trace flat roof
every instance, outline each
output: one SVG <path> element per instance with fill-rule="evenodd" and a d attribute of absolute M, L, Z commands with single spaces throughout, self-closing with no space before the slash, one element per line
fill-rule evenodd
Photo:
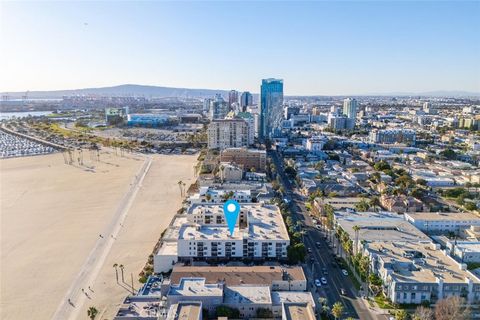
<path fill-rule="evenodd" d="M 262 286 L 254 285 L 250 286 L 246 285 L 240 286 L 231 286 L 225 287 L 224 294 L 224 303 L 232 305 L 239 304 L 271 304 L 272 302 L 270 288 L 269 286 Z"/>
<path fill-rule="evenodd" d="M 223 281 L 226 285 L 231 286 L 247 284 L 267 285 L 271 285 L 273 281 L 281 281 L 282 279 L 296 281 L 305 281 L 306 279 L 302 268 L 298 266 L 291 267 L 269 266 L 219 266 L 215 267 L 205 266 L 174 266 L 173 270 L 170 276 L 171 283 L 178 284 L 182 278 L 190 277 L 205 278 L 207 283 L 218 283 Z M 284 274 L 288 277 L 283 279 Z"/>
<path fill-rule="evenodd" d="M 173 304 L 170 308 L 167 320 L 197 320 L 201 319 L 202 305 L 200 302 L 180 302 L 177 304 Z"/>
<path fill-rule="evenodd" d="M 473 214 L 468 212 L 452 212 L 446 213 L 438 212 L 406 212 L 405 215 L 410 217 L 416 220 L 428 220 L 435 221 L 446 220 L 453 221 L 451 220 L 464 221 L 473 221 L 480 222 L 480 218 Z"/>
<path fill-rule="evenodd" d="M 369 242 L 376 241 L 406 241 L 431 242 L 430 238 L 414 226 L 407 221 L 403 219 L 403 216 L 389 212 L 335 212 L 335 220 L 342 228 L 346 232 L 347 232 L 353 240 L 355 232 L 353 229 L 354 226 L 359 226 L 359 240 L 362 241 L 364 240 Z"/>
<path fill-rule="evenodd" d="M 271 295 L 272 299 L 272 305 L 281 305 L 284 303 L 309 303 L 313 306 L 316 306 L 311 292 L 295 291 L 272 291 Z"/>
<path fill-rule="evenodd" d="M 285 314 L 284 315 L 287 320 L 316 320 L 315 315 L 313 311 L 313 308 L 307 303 L 289 303 L 284 305 L 284 310 Z"/>
<path fill-rule="evenodd" d="M 248 227 L 243 229 L 236 227 L 232 236 L 227 225 L 202 225 L 190 223 L 182 226 L 179 231 L 179 239 L 194 240 L 206 239 L 211 240 L 242 240 L 247 238 L 253 240 L 289 240 L 289 236 L 279 209 L 276 205 L 272 205 L 260 203 L 241 203 L 241 212 L 247 212 Z M 187 210 L 187 215 L 206 213 L 214 214 L 223 214 L 223 204 L 205 204 L 194 204 Z"/>
<path fill-rule="evenodd" d="M 376 242 L 368 245 L 369 251 L 374 253 L 386 263 L 391 264 L 393 271 L 391 277 L 400 282 L 435 283 L 438 277 L 446 283 L 460 283 L 465 284 L 465 279 L 471 279 L 474 283 L 479 284 L 480 280 L 472 274 L 466 270 L 461 270 L 459 264 L 441 250 L 435 249 L 433 244 L 420 243 L 416 242 Z"/>
<path fill-rule="evenodd" d="M 212 284 L 206 284 L 204 278 L 183 278 L 178 285 L 172 285 L 169 290 L 168 295 L 177 295 L 186 297 L 190 296 L 194 297 L 199 296 L 213 296 L 222 297 L 223 293 L 222 285 Z"/>

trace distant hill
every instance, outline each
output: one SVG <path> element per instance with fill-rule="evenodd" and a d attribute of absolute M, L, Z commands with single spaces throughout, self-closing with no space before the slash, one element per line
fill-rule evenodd
<path fill-rule="evenodd" d="M 228 90 L 202 89 L 181 88 L 128 84 L 115 86 L 95 88 L 90 88 L 67 90 L 41 91 L 28 91 L 28 99 L 47 99 L 62 98 L 62 96 L 85 95 L 110 96 L 142 96 L 146 98 L 190 97 L 195 98 L 213 97 L 216 94 L 222 94 L 225 98 L 228 94 Z M 377 93 L 361 94 L 337 95 L 338 96 L 404 96 L 443 97 L 480 97 L 480 92 L 454 91 L 431 91 L 429 92 L 399 92 Z M 21 99 L 25 94 L 24 90 L 23 92 L 2 92 L 1 95 L 8 95 L 10 99 Z M 309 97 L 314 97 L 318 95 L 309 95 Z M 329 95 L 319 95 L 325 97 Z M 257 97 L 258 93 L 253 95 Z"/>
<path fill-rule="evenodd" d="M 129 84 L 128 84 L 109 87 L 91 88 L 68 90 L 40 91 L 28 91 L 28 98 L 31 99 L 62 98 L 62 96 L 85 95 L 112 96 L 143 96 L 147 98 L 186 97 L 211 97 L 218 93 L 223 95 L 228 94 L 228 90 L 197 89 L 177 88 Z M 0 94 L 4 95 L 8 94 L 10 99 L 20 99 L 26 92 L 3 92 Z"/>

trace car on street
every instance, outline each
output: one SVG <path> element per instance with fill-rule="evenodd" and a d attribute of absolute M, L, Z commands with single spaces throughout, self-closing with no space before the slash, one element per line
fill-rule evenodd
<path fill-rule="evenodd" d="M 344 276 L 348 276 L 348 271 L 346 269 L 342 269 L 341 271 Z"/>
<path fill-rule="evenodd" d="M 312 256 L 311 258 L 310 256 L 310 261 L 313 263 L 315 260 L 316 259 Z"/>
<path fill-rule="evenodd" d="M 326 267 L 323 267 L 322 270 L 323 274 L 326 275 L 328 274 L 328 271 Z"/>
<path fill-rule="evenodd" d="M 340 288 L 341 295 L 346 295 L 346 290 L 344 288 Z"/>
<path fill-rule="evenodd" d="M 320 245 L 320 242 L 316 242 L 316 246 L 319 247 L 320 247 L 321 243 Z"/>
<path fill-rule="evenodd" d="M 319 279 L 315 279 L 315 286 L 317 287 L 321 287 L 321 283 Z"/>
<path fill-rule="evenodd" d="M 312 249 L 311 248 L 307 248 L 308 253 L 312 253 Z"/>
<path fill-rule="evenodd" d="M 320 279 L 322 284 L 325 285 L 327 284 L 327 279 L 324 277 L 323 277 Z"/>

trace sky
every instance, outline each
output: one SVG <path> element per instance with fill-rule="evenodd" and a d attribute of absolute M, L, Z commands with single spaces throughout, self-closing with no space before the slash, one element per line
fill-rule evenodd
<path fill-rule="evenodd" d="M 93 1 L 75 2 L 0 2 L 0 92 L 89 88 L 125 84 L 138 84 L 190 88 L 231 89 L 259 92 L 261 78 L 283 78 L 286 95 L 330 95 L 402 92 L 423 92 L 439 90 L 459 90 L 480 92 L 480 1 L 345 1 L 277 2 L 271 1 L 157 2 Z"/>

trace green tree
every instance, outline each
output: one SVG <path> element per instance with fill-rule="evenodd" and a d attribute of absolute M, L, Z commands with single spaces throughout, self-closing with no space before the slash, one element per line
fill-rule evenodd
<path fill-rule="evenodd" d="M 332 308 L 331 312 L 335 319 L 339 319 L 343 315 L 344 309 L 344 307 L 342 303 L 340 302 L 336 302 L 332 307 Z"/>
<path fill-rule="evenodd" d="M 369 205 L 365 199 L 362 199 L 361 201 L 355 204 L 355 210 L 359 212 L 364 212 L 368 210 L 369 209 Z"/>
<path fill-rule="evenodd" d="M 465 208 L 468 210 L 472 211 L 477 209 L 477 207 L 475 203 L 471 202 L 467 202 L 466 204 L 465 202 Z"/>
<path fill-rule="evenodd" d="M 391 167 L 387 162 L 382 160 L 382 161 L 377 162 L 374 166 L 374 169 L 377 171 L 382 171 L 391 169 Z"/>
<path fill-rule="evenodd" d="M 372 196 L 369 202 L 369 206 L 374 208 L 374 209 L 376 212 L 376 208 L 380 206 L 380 201 L 378 197 L 377 196 L 373 196 L 373 198 Z"/>
<path fill-rule="evenodd" d="M 295 264 L 299 262 L 303 262 L 305 261 L 306 251 L 305 245 L 302 243 L 296 243 L 298 244 L 290 245 L 287 249 L 287 256 L 290 263 Z"/>
<path fill-rule="evenodd" d="M 98 310 L 93 306 L 92 306 L 88 308 L 87 312 L 87 316 L 92 320 L 94 320 L 96 317 L 98 313 Z"/>

